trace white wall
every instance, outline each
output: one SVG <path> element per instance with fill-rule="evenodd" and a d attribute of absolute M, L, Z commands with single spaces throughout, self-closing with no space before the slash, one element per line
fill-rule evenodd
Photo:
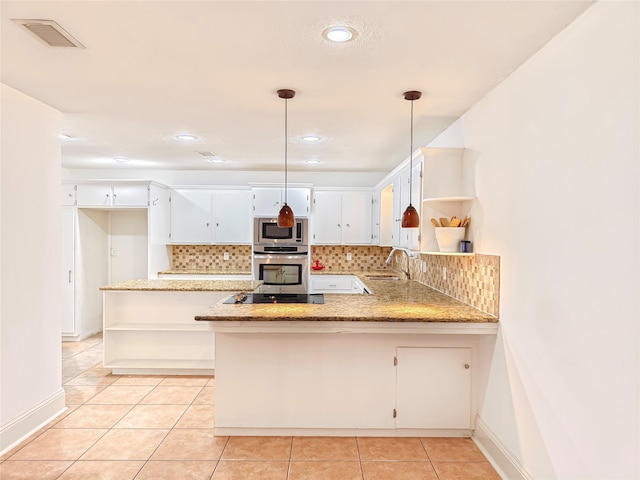
<path fill-rule="evenodd" d="M 133 279 L 147 279 L 148 246 L 147 219 L 147 210 L 135 209 L 118 210 L 110 211 L 110 283 L 117 283 Z"/>
<path fill-rule="evenodd" d="M 481 152 L 477 164 L 477 184 L 476 251 L 501 256 L 501 332 L 494 356 L 487 395 L 481 414 L 482 421 L 534 479 L 640 479 L 639 456 L 639 260 L 639 115 L 640 99 L 639 2 L 596 2 L 593 6 L 429 145 L 463 147 Z"/>
<path fill-rule="evenodd" d="M 0 451 L 4 450 L 64 408 L 64 392 L 61 386 L 61 313 L 60 290 L 61 246 L 60 185 L 61 180 L 60 165 L 61 160 L 59 138 L 61 116 L 59 112 L 3 84 L 1 89 L 0 236 Z"/>

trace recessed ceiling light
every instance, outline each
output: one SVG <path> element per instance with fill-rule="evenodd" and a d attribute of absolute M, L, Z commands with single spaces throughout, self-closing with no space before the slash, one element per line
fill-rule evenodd
<path fill-rule="evenodd" d="M 322 162 L 320 160 L 316 159 L 309 159 L 304 163 L 311 164 L 321 164 Z"/>
<path fill-rule="evenodd" d="M 357 33 L 353 28 L 345 26 L 334 26 L 326 29 L 323 33 L 323 37 L 328 40 L 332 42 L 341 43 L 348 42 L 356 37 Z"/>
<path fill-rule="evenodd" d="M 302 140 L 306 142 L 316 142 L 320 140 L 320 137 L 316 135 L 306 135 L 302 137 Z"/>
<path fill-rule="evenodd" d="M 124 157 L 114 157 L 114 160 L 117 162 L 121 163 L 125 163 L 129 161 L 129 159 Z"/>
<path fill-rule="evenodd" d="M 59 139 L 68 139 L 72 138 L 71 135 L 66 134 L 62 133 L 60 134 L 59 135 Z"/>
<path fill-rule="evenodd" d="M 217 157 L 213 157 L 213 158 L 208 159 L 208 162 L 213 163 L 227 163 L 227 161 L 221 158 Z"/>
<path fill-rule="evenodd" d="M 176 138 L 180 140 L 190 141 L 197 140 L 198 137 L 195 136 L 190 134 L 179 134 L 175 136 L 177 137 Z"/>

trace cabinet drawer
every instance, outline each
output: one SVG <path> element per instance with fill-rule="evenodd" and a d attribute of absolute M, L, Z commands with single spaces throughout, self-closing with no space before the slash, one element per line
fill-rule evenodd
<path fill-rule="evenodd" d="M 313 290 L 319 293 L 328 292 L 337 292 L 352 293 L 352 278 L 348 276 L 341 277 L 337 276 L 335 277 L 312 278 L 311 282 L 313 287 Z"/>

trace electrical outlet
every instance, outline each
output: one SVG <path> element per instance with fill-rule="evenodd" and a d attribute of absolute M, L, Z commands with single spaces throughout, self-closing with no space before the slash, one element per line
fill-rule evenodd
<path fill-rule="evenodd" d="M 351 261 L 352 259 L 352 255 L 351 253 L 347 253 L 346 256 L 347 261 Z"/>
<path fill-rule="evenodd" d="M 229 254 L 228 252 L 224 252 L 223 255 L 223 259 L 225 260 L 229 260 Z"/>
<path fill-rule="evenodd" d="M 447 278 L 447 272 L 446 267 L 443 267 L 442 270 L 442 274 L 443 280 L 446 280 Z"/>
<path fill-rule="evenodd" d="M 115 248 L 111 248 L 110 250 L 110 254 L 112 257 L 117 256 L 117 250 Z"/>

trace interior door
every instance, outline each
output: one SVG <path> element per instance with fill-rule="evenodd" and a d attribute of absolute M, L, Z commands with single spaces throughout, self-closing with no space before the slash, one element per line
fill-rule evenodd
<path fill-rule="evenodd" d="M 75 332 L 75 267 L 74 263 L 75 251 L 76 221 L 76 210 L 72 207 L 67 208 L 63 207 L 61 216 L 62 224 L 62 260 L 61 264 L 62 316 L 61 331 L 63 335 L 73 335 Z"/>

